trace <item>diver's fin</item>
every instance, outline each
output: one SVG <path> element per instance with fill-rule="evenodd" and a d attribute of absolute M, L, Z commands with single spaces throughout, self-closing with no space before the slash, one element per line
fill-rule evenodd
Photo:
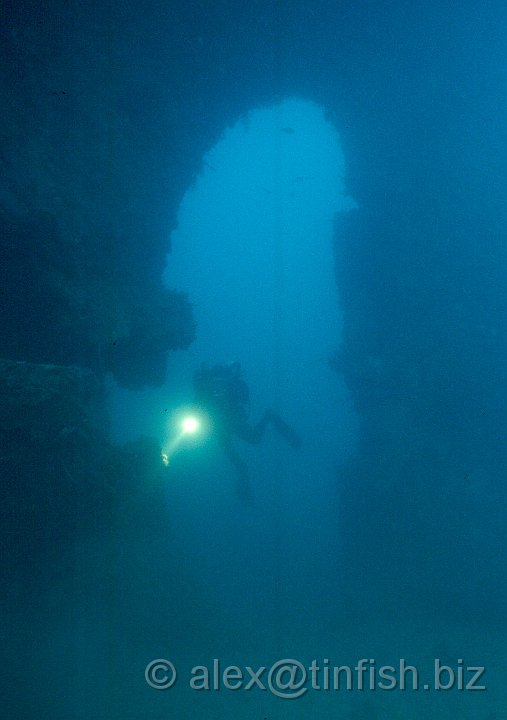
<path fill-rule="evenodd" d="M 295 430 L 290 426 L 276 413 L 272 411 L 269 411 L 269 416 L 276 430 L 292 448 L 297 449 L 301 447 L 302 443 L 301 439 Z"/>

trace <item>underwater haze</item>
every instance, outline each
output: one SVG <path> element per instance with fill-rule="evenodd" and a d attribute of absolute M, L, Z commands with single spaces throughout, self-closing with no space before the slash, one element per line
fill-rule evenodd
<path fill-rule="evenodd" d="M 358 720 L 501 720 L 506 717 L 507 577 L 507 9 L 503 3 L 305 0 L 96 3 L 7 1 L 2 21 L 0 231 L 0 438 L 3 661 L 1 715 L 12 720 L 219 720 L 335 719 Z"/>

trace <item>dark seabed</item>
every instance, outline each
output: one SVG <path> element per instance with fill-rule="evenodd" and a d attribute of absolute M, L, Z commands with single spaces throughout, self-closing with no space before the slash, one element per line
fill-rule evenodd
<path fill-rule="evenodd" d="M 282 720 L 289 717 L 304 720 L 503 720 L 507 715 L 507 431 L 507 8 L 504 3 L 307 0 L 93 2 L 8 0 L 3 4 L 1 36 L 0 310 L 1 635 L 3 647 L 0 716 L 9 720 Z"/>

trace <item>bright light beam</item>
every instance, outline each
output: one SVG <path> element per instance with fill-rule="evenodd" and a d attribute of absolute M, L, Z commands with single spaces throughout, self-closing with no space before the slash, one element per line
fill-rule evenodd
<path fill-rule="evenodd" d="M 183 419 L 182 426 L 182 432 L 185 434 L 192 434 L 196 432 L 199 428 L 199 422 L 196 418 L 192 416 L 188 416 Z"/>
<path fill-rule="evenodd" d="M 173 453 L 181 443 L 185 436 L 194 434 L 200 429 L 201 425 L 200 421 L 194 416 L 185 416 L 181 422 L 181 430 L 175 438 L 164 446 L 161 453 L 161 458 L 164 465 L 167 466 L 170 464 L 170 459 Z"/>

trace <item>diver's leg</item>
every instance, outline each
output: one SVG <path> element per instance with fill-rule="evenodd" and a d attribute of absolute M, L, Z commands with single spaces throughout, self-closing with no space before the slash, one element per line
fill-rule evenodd
<path fill-rule="evenodd" d="M 238 494 L 242 503 L 247 504 L 252 504 L 251 486 L 249 472 L 247 464 L 235 449 L 230 441 L 222 443 L 222 448 L 227 458 L 237 472 L 237 478 Z"/>
<path fill-rule="evenodd" d="M 267 421 L 271 422 L 276 430 L 292 448 L 296 449 L 300 448 L 302 443 L 301 439 L 293 428 L 289 425 L 275 412 L 271 410 L 266 411 Z"/>
<path fill-rule="evenodd" d="M 258 444 L 263 438 L 267 426 L 270 422 L 277 431 L 291 447 L 297 449 L 301 447 L 302 441 L 294 429 L 290 426 L 276 413 L 268 408 L 263 414 L 257 425 L 252 426 L 246 421 L 239 423 L 235 429 L 235 434 L 246 442 L 253 444 Z"/>
<path fill-rule="evenodd" d="M 242 439 L 242 440 L 251 444 L 258 444 L 263 438 L 267 425 L 270 421 L 270 415 L 269 411 L 265 411 L 263 415 L 256 425 L 252 426 L 245 420 L 239 424 L 235 429 L 236 435 Z"/>

